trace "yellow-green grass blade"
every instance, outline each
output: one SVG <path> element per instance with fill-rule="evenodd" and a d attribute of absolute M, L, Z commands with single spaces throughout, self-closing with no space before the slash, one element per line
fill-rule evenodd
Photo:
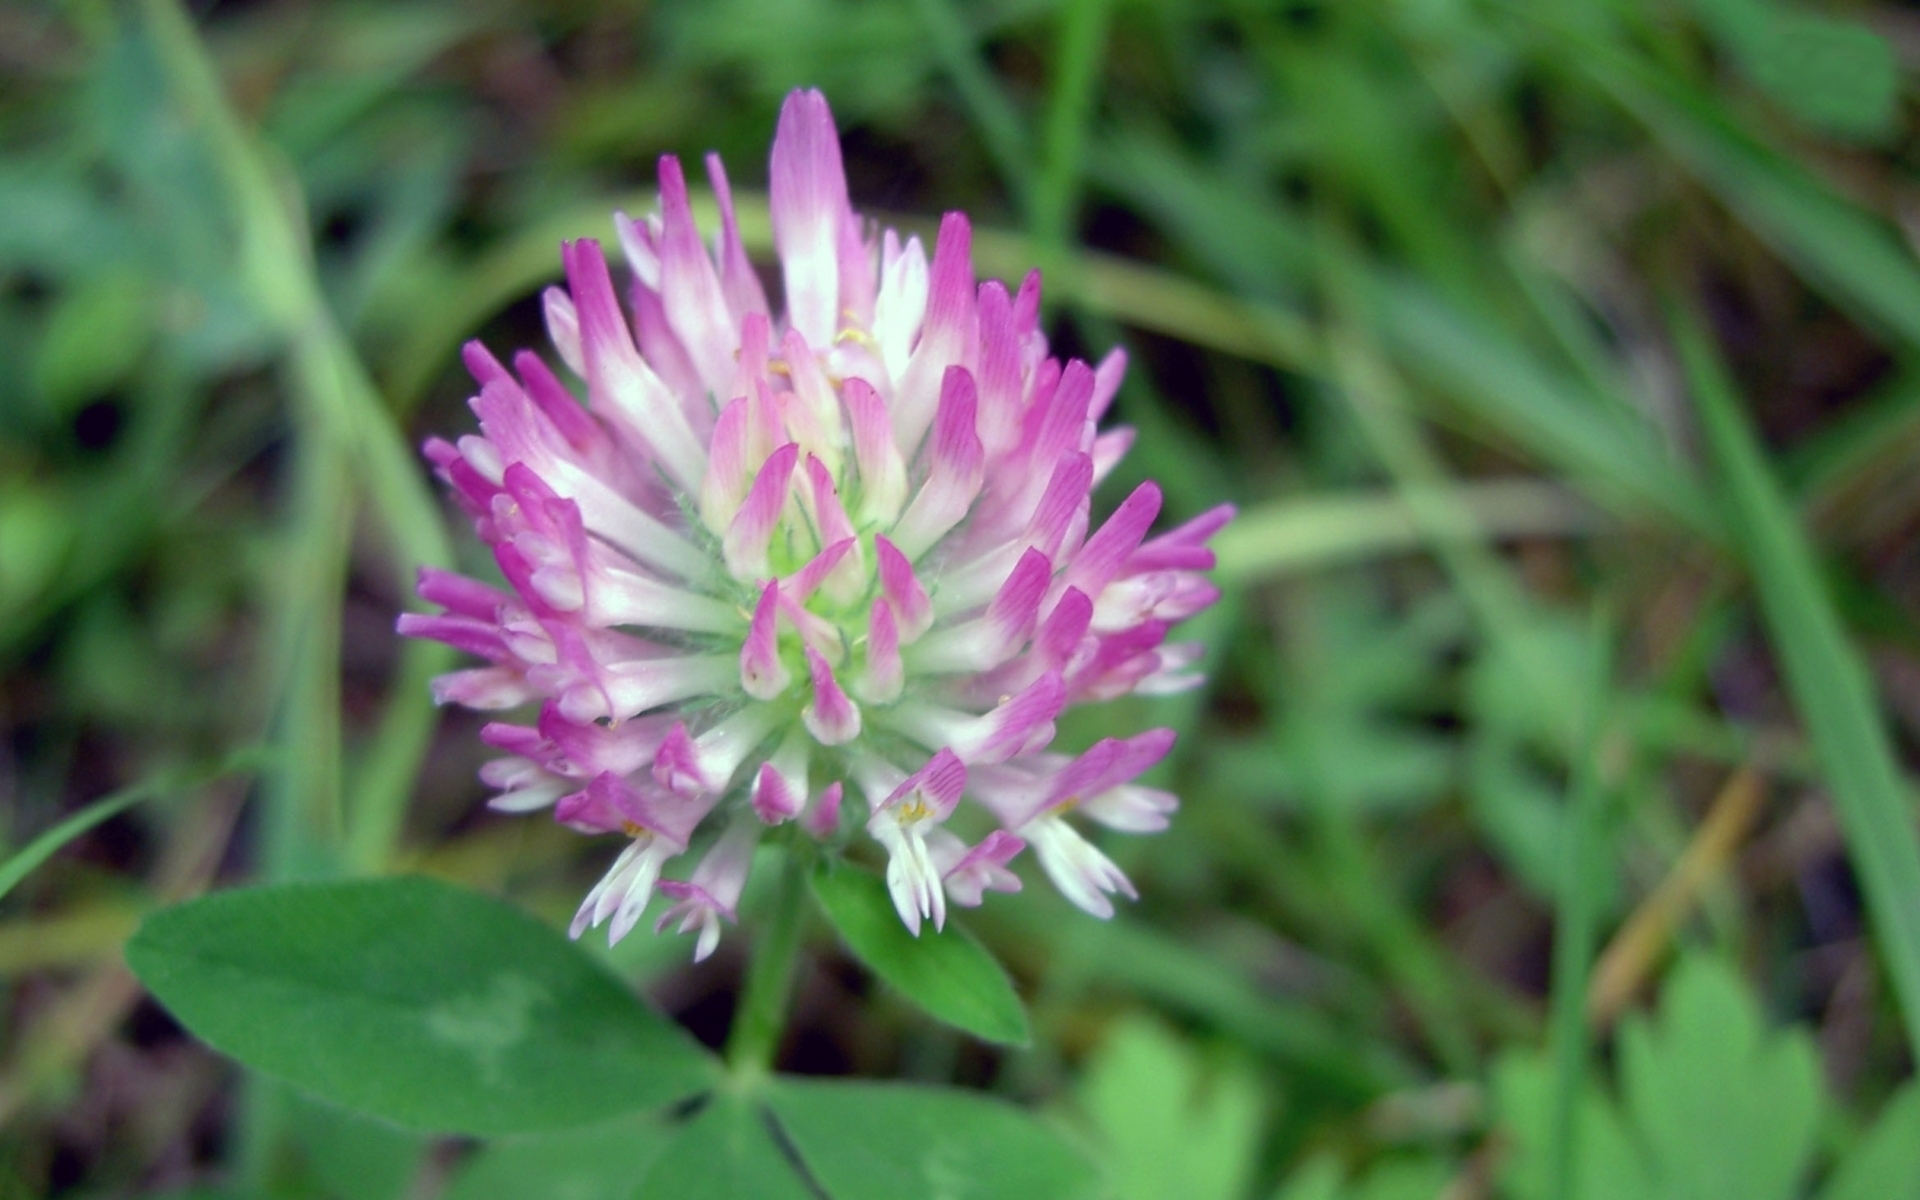
<path fill-rule="evenodd" d="M 1718 471 L 1727 518 L 1753 578 L 1760 605 L 1791 694 L 1810 735 L 1829 787 L 1866 902 L 1871 925 L 1916 1055 L 1920 1055 L 1920 836 L 1916 835 L 1915 814 L 1868 677 L 1825 588 L 1812 549 L 1774 477 L 1723 368 L 1698 326 L 1682 315 L 1677 324 L 1678 341 L 1710 457 Z"/>

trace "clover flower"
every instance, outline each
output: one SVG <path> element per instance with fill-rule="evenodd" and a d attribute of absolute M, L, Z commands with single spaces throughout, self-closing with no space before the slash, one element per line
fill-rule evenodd
<path fill-rule="evenodd" d="M 1131 430 L 1095 431 L 1126 365 L 1118 349 L 1096 366 L 1051 358 L 1039 324 L 1038 272 L 1014 290 L 973 280 L 968 219 L 948 214 L 929 260 L 919 240 L 864 226 L 849 206 L 836 129 L 824 97 L 808 90 L 787 97 L 772 148 L 770 206 L 787 312 L 777 318 L 745 253 L 721 162 L 706 160 L 722 221 L 712 251 L 700 240 L 680 162 L 661 159 L 659 213 L 615 224 L 632 277 L 624 308 L 596 241 L 562 246 L 567 286 L 544 293 L 548 332 L 586 404 L 535 353 L 516 354 L 509 369 L 477 342 L 466 347 L 480 434 L 426 443 L 425 453 L 491 549 L 510 591 L 435 569 L 422 570 L 418 594 L 444 611 L 401 616 L 400 633 L 441 640 L 488 662 L 438 678 L 435 699 L 488 711 L 539 705 L 533 724 L 489 723 L 481 737 L 507 755 L 482 768 L 499 811 L 545 809 L 571 828 L 629 839 L 573 919 L 572 936 L 606 922 L 613 942 L 633 929 L 657 890 L 674 901 L 656 926 L 699 931 L 696 958 L 709 955 L 736 908 L 762 830 L 789 820 L 826 842 L 868 835 L 888 854 L 887 884 L 905 926 L 943 925 L 948 907 L 1021 887 L 1009 864 L 1027 848 L 1068 900 L 1102 918 L 1134 886 L 1069 817 L 1141 834 L 1165 828 L 1176 797 L 1134 782 L 1171 748 L 1169 729 L 1104 740 L 1076 757 L 1048 751 L 1065 706 L 1193 687 L 1198 646 L 1166 642 L 1169 627 L 1215 601 L 1206 539 L 1232 516 L 1224 506 L 1149 540 L 1162 495 L 1144 483 L 1093 529 L 1089 494 L 1129 449 Z M 685 883 L 660 879 L 711 816 L 724 830 Z M 998 827 L 971 845 L 947 823 L 964 798 L 976 802 Z"/>

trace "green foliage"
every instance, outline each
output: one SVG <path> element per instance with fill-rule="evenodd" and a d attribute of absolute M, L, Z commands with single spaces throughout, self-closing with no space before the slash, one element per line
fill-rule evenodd
<path fill-rule="evenodd" d="M 442 1196 L 442 1200 L 519 1200 L 536 1195 L 557 1200 L 631 1200 L 636 1179 L 644 1174 L 671 1137 L 668 1125 L 656 1115 L 651 1114 L 562 1132 L 505 1139 L 488 1143 L 463 1164 Z"/>
<path fill-rule="evenodd" d="M 789 1079 L 776 1081 L 767 1100 L 809 1175 L 834 1200 L 886 1200 L 906 1196 L 940 1196 L 960 1200 L 1007 1200 L 1043 1196 L 1071 1200 L 1092 1200 L 1098 1180 L 1090 1165 L 1066 1142 L 1025 1113 L 1001 1101 L 948 1089 L 889 1084 Z"/>
<path fill-rule="evenodd" d="M 1582 1091 L 1575 1112 L 1572 1200 L 1677 1196 L 1701 1200 L 1783 1200 L 1798 1195 L 1813 1163 L 1818 1133 L 1828 1106 L 1812 1039 L 1802 1030 L 1768 1031 L 1750 991 L 1730 969 L 1709 959 L 1688 959 L 1668 979 L 1655 1020 L 1632 1019 L 1622 1032 L 1617 1103 L 1597 1083 Z M 1545 1151 L 1552 1080 L 1544 1062 L 1514 1055 L 1502 1060 L 1495 1077 L 1496 1104 L 1515 1147 L 1505 1180 L 1517 1200 L 1549 1196 Z"/>
<path fill-rule="evenodd" d="M 1433 1159 L 1418 1159 L 1384 1162 L 1349 1180 L 1337 1161 L 1327 1158 L 1317 1158 L 1300 1167 L 1282 1186 L 1271 1200 L 1422 1200 L 1442 1194 L 1454 1173 L 1446 1163 Z"/>
<path fill-rule="evenodd" d="M 1097 1054 L 1087 1063 L 1077 1097 L 1101 1142 L 1108 1175 L 1116 1200 L 1238 1200 L 1246 1195 L 1258 1163 L 1264 1104 L 1255 1077 L 1240 1063 L 1211 1070 L 1193 1046 L 1153 1020 L 1127 1017 L 1108 1032 Z"/>
<path fill-rule="evenodd" d="M 1821 1200 L 1913 1200 L 1920 1195 L 1920 1086 L 1910 1084 L 1888 1102 L 1869 1131 L 1840 1162 L 1819 1194 Z"/>
<path fill-rule="evenodd" d="M 126 948 L 129 962 L 144 983 L 199 1037 L 253 1067 L 338 1103 L 421 1130 L 500 1133 L 567 1127 L 684 1098 L 712 1080 L 711 1066 L 691 1040 L 625 994 L 618 984 L 557 934 L 507 904 L 424 878 L 285 886 L 226 891 L 152 916 Z"/>
<path fill-rule="evenodd" d="M 1492 1162 L 1515 1200 L 1553 1196 L 1550 1113 L 1572 1112 L 1574 1198 L 1920 1200 L 1920 1101 L 1908 1079 L 1920 987 L 1911 777 L 1920 413 L 1904 366 L 1920 342 L 1904 9 L 1885 0 L 1487 3 L 1472 0 L 1139 4 L 1076 0 L 672 0 L 658 5 L 404 4 L 198 6 L 144 0 L 9 12 L 0 118 L 0 559 L 0 1195 L 625 1200 L 637 1191 L 832 1196 L 1097 1192 L 1335 1200 L 1471 1194 Z M 491 568 L 470 541 L 449 552 L 418 442 L 471 429 L 458 345 L 535 346 L 560 237 L 610 237 L 609 210 L 646 211 L 657 154 L 724 153 L 752 255 L 769 263 L 765 144 L 782 91 L 824 86 L 844 126 L 855 202 L 929 235 L 937 212 L 969 211 L 983 276 L 1045 268 L 1049 334 L 1077 354 L 1126 345 L 1130 372 L 1110 417 L 1141 432 L 1095 509 L 1147 474 L 1166 484 L 1168 522 L 1231 498 L 1244 512 L 1216 543 L 1229 600 L 1209 617 L 1206 689 L 1079 710 L 1063 739 L 1166 723 L 1181 741 L 1157 780 L 1183 799 L 1168 832 L 1104 841 L 1143 899 L 1104 925 L 1052 898 L 1038 872 L 945 934 L 906 938 L 877 879 L 846 866 L 815 884 L 839 940 L 797 920 L 799 1029 L 765 1028 L 772 1066 L 958 1081 L 1084 1116 L 1095 1174 L 1045 1127 L 978 1093 L 725 1074 L 583 955 L 519 910 L 418 882 L 220 891 L 416 862 L 560 919 L 605 861 L 526 819 L 481 814 L 470 727 L 440 724 L 425 681 L 453 660 L 390 637 L 419 561 Z M 1580 1026 L 1577 977 L 1553 996 L 1557 1045 L 1597 1039 L 1584 1072 L 1542 1066 L 1540 956 L 1571 830 L 1598 876 L 1580 908 L 1600 936 L 1675 880 L 1728 769 L 1765 780 L 1754 851 L 1697 880 L 1637 969 L 1650 983 L 1675 940 L 1768 982 L 1760 994 L 1690 957 L 1666 981 L 1656 1015 L 1607 1040 Z M 705 1035 L 768 932 L 753 894 L 718 957 L 690 970 L 678 939 L 612 957 Z M 195 1034 L 356 1112 L 291 1100 L 155 1029 L 104 971 L 137 916 L 207 888 L 214 897 L 156 915 L 130 954 Z M 523 995 L 492 982 L 540 971 L 585 997 L 564 1021 L 536 1019 L 502 1089 L 425 1026 L 482 1047 Z M 1581 616 L 1601 607 L 1621 634 L 1603 727 L 1583 746 Z M 1381 1115 L 1493 1076 L 1494 1126 L 1462 1105 L 1414 1144 Z M 441 1128 L 573 1127 L 449 1148 L 384 1120 Z M 1809 1030 L 1768 1031 L 1759 1012 L 1818 1012 L 1833 1094 L 1813 1074 Z M 242 781 L 182 768 L 269 747 L 239 823 Z M 1576 828 L 1573 794 L 1589 775 L 1605 785 L 1606 812 Z M 849 952 L 885 986 L 854 987 Z"/>
<path fill-rule="evenodd" d="M 1875 141 L 1892 131 L 1901 80 L 1893 49 L 1886 39 L 1864 24 L 1807 10 L 1783 0 L 1694 0 L 1696 9 L 1756 85 L 1775 102 L 1812 128 L 1849 140 Z"/>
<path fill-rule="evenodd" d="M 932 1016 L 988 1041 L 1014 1045 L 1025 1045 L 1030 1035 L 1025 1011 L 1004 970 L 973 936 L 951 919 L 943 931 L 925 924 L 917 937 L 903 927 L 884 882 L 865 870 L 846 865 L 824 867 L 812 877 L 813 894 L 850 950 L 878 976 Z"/>
<path fill-rule="evenodd" d="M 750 1098 L 721 1092 L 691 1116 L 654 1159 L 633 1195 L 636 1200 L 732 1200 L 737 1197 L 766 1197 L 770 1200 L 813 1200 L 814 1192 L 799 1174 L 778 1141 L 776 1130 L 761 1106 Z"/>
<path fill-rule="evenodd" d="M 1760 604 L 1790 686 L 1827 775 L 1872 919 L 1876 940 L 1890 972 L 1911 1047 L 1920 1060 L 1920 832 L 1915 831 L 1911 787 L 1901 776 L 1885 723 L 1862 666 L 1827 593 L 1811 548 L 1771 473 L 1720 365 L 1696 328 L 1683 323 L 1678 339 L 1709 450 L 1725 485 L 1729 518 L 1758 589 Z"/>

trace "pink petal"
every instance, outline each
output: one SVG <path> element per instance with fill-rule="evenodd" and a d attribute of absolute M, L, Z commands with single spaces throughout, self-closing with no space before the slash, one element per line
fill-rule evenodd
<path fill-rule="evenodd" d="M 802 825 L 816 839 L 826 839 L 838 830 L 844 788 L 842 782 L 836 781 L 829 785 L 802 818 Z"/>
<path fill-rule="evenodd" d="M 907 483 L 904 461 L 896 445 L 884 400 L 866 381 L 857 377 L 850 377 L 844 383 L 841 394 L 850 427 L 861 486 L 861 517 L 864 522 L 892 523 L 898 515 L 906 497 Z"/>
<path fill-rule="evenodd" d="M 841 745 L 860 735 L 862 725 L 860 711 L 836 681 L 832 668 L 818 651 L 809 645 L 806 650 L 814 696 L 802 713 L 803 721 L 816 740 L 825 745 Z"/>
<path fill-rule="evenodd" d="M 739 656 L 739 676 L 742 689 L 750 696 L 763 701 L 771 700 L 783 693 L 793 678 L 779 656 L 778 636 L 779 590 L 777 583 L 768 582 L 763 589 Z"/>
<path fill-rule="evenodd" d="M 882 593 L 898 620 L 902 644 L 911 643 L 927 630 L 934 620 L 930 598 L 918 579 L 908 558 L 885 536 L 875 536 L 876 557 Z"/>
<path fill-rule="evenodd" d="M 770 572 L 768 556 L 771 540 L 786 505 L 791 478 L 798 460 L 799 446 L 788 443 L 774 451 L 759 470 L 744 502 L 730 525 L 723 541 L 723 554 L 729 572 L 737 579 L 749 581 L 765 578 Z"/>
<path fill-rule="evenodd" d="M 930 272 L 928 304 L 918 343 L 896 384 L 892 413 L 896 444 L 910 451 L 920 444 L 944 394 L 943 376 L 950 366 L 968 362 L 976 335 L 975 288 L 970 253 L 972 228 L 963 213 L 948 213 L 943 219 Z"/>
<path fill-rule="evenodd" d="M 966 516 L 984 481 L 984 451 L 975 427 L 977 401 L 972 375 L 964 367 L 948 368 L 942 390 L 938 412 L 927 450 L 927 479 L 892 531 L 891 539 L 909 559 L 917 559 Z"/>
<path fill-rule="evenodd" d="M 729 182 L 718 154 L 710 153 L 705 157 L 705 166 L 720 210 L 722 225 L 719 243 L 719 267 L 722 290 L 729 308 L 737 320 L 755 314 L 765 317 L 770 310 L 761 282 L 746 253 L 740 234 Z"/>
<path fill-rule="evenodd" d="M 894 788 L 878 808 L 885 808 L 916 802 L 926 810 L 919 819 L 944 821 L 957 805 L 967 784 L 967 767 L 950 748 L 941 748 L 923 766 Z"/>
<path fill-rule="evenodd" d="M 800 812 L 806 798 L 770 761 L 761 764 L 752 790 L 751 803 L 756 813 L 764 823 L 777 824 L 792 818 Z"/>
<path fill-rule="evenodd" d="M 705 466 L 705 452 L 694 436 L 679 403 L 641 359 L 617 300 L 599 243 L 591 238 L 563 244 L 568 279 L 579 321 L 581 346 L 595 410 L 621 428 L 635 444 L 647 447 L 669 476 L 687 491 L 697 487 Z"/>
<path fill-rule="evenodd" d="M 842 223 L 850 215 L 838 136 L 828 104 L 818 90 L 791 92 L 782 106 L 773 146 L 770 170 L 770 209 L 776 248 L 782 263 L 789 322 L 814 345 L 829 346 L 836 331 L 840 305 L 839 242 Z"/>
<path fill-rule="evenodd" d="M 892 608 L 883 597 L 874 601 L 870 616 L 866 649 L 866 666 L 859 690 L 862 699 L 872 704 L 886 704 L 898 698 L 904 686 L 905 673 L 899 641 L 899 634 Z"/>
<path fill-rule="evenodd" d="M 1136 488 L 1080 550 L 1061 577 L 1065 585 L 1079 588 L 1094 597 L 1114 578 L 1139 547 L 1142 539 L 1158 514 L 1161 504 L 1161 492 L 1157 485 L 1149 480 Z"/>

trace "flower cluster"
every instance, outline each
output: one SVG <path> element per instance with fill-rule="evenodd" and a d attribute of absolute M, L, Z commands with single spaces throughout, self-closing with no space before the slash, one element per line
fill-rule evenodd
<path fill-rule="evenodd" d="M 482 769 L 501 811 L 551 808 L 563 824 L 629 841 L 579 909 L 572 934 L 609 921 L 613 941 L 631 931 L 657 890 L 673 901 L 656 925 L 698 931 L 697 957 L 710 953 L 737 903 L 761 832 L 786 821 L 836 843 L 862 827 L 886 852 L 889 891 L 910 930 L 1020 883 L 1008 864 L 1026 848 L 1070 901 L 1104 918 L 1129 879 L 1073 826 L 1070 815 L 1134 833 L 1163 829 L 1176 797 L 1133 782 L 1172 746 L 1169 729 L 1104 740 L 1076 757 L 1049 752 L 1056 716 L 1068 705 L 1192 687 L 1197 647 L 1166 642 L 1169 627 L 1215 600 L 1207 538 L 1232 516 L 1225 506 L 1150 539 L 1161 493 L 1144 483 L 1093 529 L 1089 494 L 1129 448 L 1131 430 L 1095 431 L 1125 369 L 1119 350 L 1095 366 L 1048 357 L 1035 272 L 1016 290 L 974 280 L 967 219 L 945 217 L 930 262 L 919 240 L 869 229 L 850 210 L 835 126 L 819 92 L 794 92 L 784 105 L 771 155 L 770 207 L 787 313 L 776 319 L 744 249 L 720 161 L 706 161 L 722 222 L 711 250 L 699 236 L 680 162 L 661 159 L 659 213 L 615 223 L 632 278 L 623 307 L 598 242 L 563 246 L 567 286 L 544 294 L 549 336 L 587 403 L 532 352 L 503 364 L 476 342 L 466 348 L 481 434 L 426 443 L 426 454 L 491 549 L 510 591 L 429 568 L 418 593 L 444 612 L 402 616 L 401 633 L 437 639 L 488 661 L 436 680 L 436 699 L 489 711 L 539 705 L 533 724 L 489 723 L 481 736 L 506 754 Z M 710 816 L 721 832 L 685 882 L 660 878 Z M 971 845 L 947 825 L 963 797 L 978 803 L 998 827 Z"/>

